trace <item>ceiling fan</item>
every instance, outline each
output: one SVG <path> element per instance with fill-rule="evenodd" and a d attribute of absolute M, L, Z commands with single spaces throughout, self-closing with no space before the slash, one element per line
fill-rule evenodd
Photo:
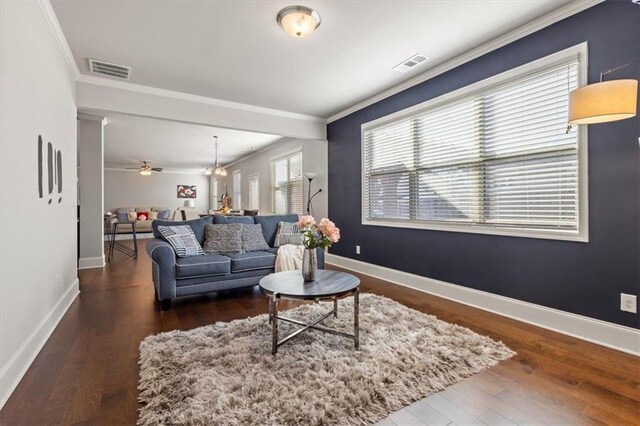
<path fill-rule="evenodd" d="M 162 172 L 164 168 L 158 167 L 151 167 L 147 161 L 142 161 L 142 165 L 140 167 L 134 168 L 126 168 L 126 170 L 138 170 L 140 174 L 144 176 L 148 176 L 151 175 L 152 171 L 155 172 Z"/>

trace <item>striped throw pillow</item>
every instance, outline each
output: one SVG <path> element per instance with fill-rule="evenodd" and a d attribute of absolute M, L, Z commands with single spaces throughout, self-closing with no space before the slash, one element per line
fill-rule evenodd
<path fill-rule="evenodd" d="M 158 226 L 158 230 L 165 240 L 171 244 L 177 256 L 182 257 L 196 256 L 204 254 L 203 250 L 196 238 L 190 226 L 184 225 L 178 226 Z"/>
<path fill-rule="evenodd" d="M 289 222 L 285 222 L 281 221 L 279 223 L 277 232 L 274 243 L 274 247 L 278 247 L 289 244 L 298 245 L 302 245 L 302 235 L 299 228 L 296 223 Z"/>

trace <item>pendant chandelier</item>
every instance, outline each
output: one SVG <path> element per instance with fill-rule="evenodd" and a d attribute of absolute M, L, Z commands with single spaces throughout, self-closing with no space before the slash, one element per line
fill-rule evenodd
<path fill-rule="evenodd" d="M 221 166 L 218 162 L 218 138 L 217 136 L 213 136 L 215 140 L 215 163 L 213 167 L 213 171 L 209 166 L 205 171 L 205 175 L 211 175 L 212 173 L 219 176 L 227 176 L 227 172 L 225 168 Z"/>

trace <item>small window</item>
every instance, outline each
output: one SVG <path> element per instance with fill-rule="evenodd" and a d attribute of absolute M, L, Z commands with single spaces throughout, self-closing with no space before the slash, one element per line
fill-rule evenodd
<path fill-rule="evenodd" d="M 232 176 L 233 178 L 233 187 L 232 204 L 234 210 L 238 210 L 242 209 L 241 188 L 241 174 L 240 170 L 234 171 Z"/>
<path fill-rule="evenodd" d="M 559 53 L 400 112 L 363 125 L 363 224 L 393 226 L 586 241 L 587 232 L 586 215 L 586 131 L 567 127 L 568 94 L 584 80 L 579 46 Z"/>
<path fill-rule="evenodd" d="M 218 182 L 217 178 L 211 177 L 210 182 L 210 209 L 217 210 L 218 208 Z"/>
<path fill-rule="evenodd" d="M 271 161 L 272 187 L 272 202 L 274 214 L 302 214 L 303 210 L 303 189 L 302 166 L 302 153 L 299 152 Z"/>
<path fill-rule="evenodd" d="M 259 201 L 259 174 L 254 174 L 249 177 L 249 209 L 254 210 L 258 210 L 260 202 Z"/>

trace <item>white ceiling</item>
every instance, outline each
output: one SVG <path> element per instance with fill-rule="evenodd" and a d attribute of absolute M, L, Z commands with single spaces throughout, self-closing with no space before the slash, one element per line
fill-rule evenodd
<path fill-rule="evenodd" d="M 323 18 L 320 27 L 306 39 L 295 39 L 286 35 L 276 23 L 276 14 L 281 8 L 300 2 L 292 1 L 117 1 L 73 1 L 53 0 L 52 4 L 81 72 L 89 75 L 86 59 L 90 57 L 133 67 L 131 81 L 144 85 L 322 117 L 327 117 L 564 5 L 571 0 L 513 0 L 335 1 L 305 0 L 301 4 L 315 8 Z M 405 74 L 391 68 L 416 53 L 422 53 L 431 59 Z"/>
<path fill-rule="evenodd" d="M 281 136 L 209 127 L 120 114 L 109 114 L 107 118 L 107 124 L 104 131 L 104 160 L 106 168 L 117 168 L 138 167 L 142 161 L 148 161 L 152 167 L 165 167 L 168 171 L 201 172 L 214 163 L 214 135 L 218 136 L 219 146 L 219 162 L 223 165 L 249 154 L 254 150 L 258 150 L 282 138 Z"/>

